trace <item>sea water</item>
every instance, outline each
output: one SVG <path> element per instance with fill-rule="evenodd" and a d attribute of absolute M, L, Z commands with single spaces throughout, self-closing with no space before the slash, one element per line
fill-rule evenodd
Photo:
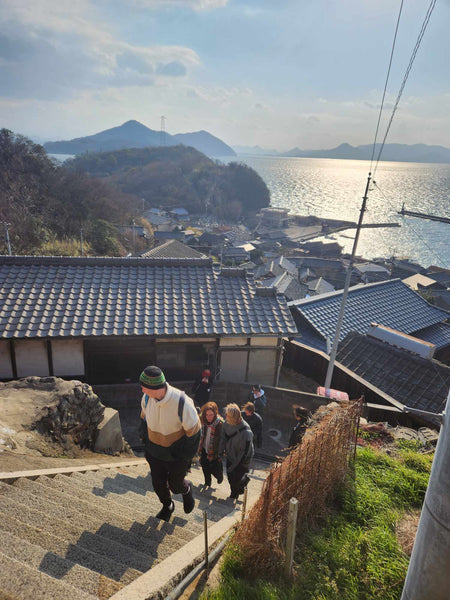
<path fill-rule="evenodd" d="M 371 184 L 363 223 L 378 223 L 395 222 L 400 224 L 401 228 L 390 228 L 362 229 L 356 254 L 367 258 L 384 257 L 406 257 L 427 267 L 432 264 L 450 268 L 450 224 L 397 215 L 403 205 L 409 210 L 450 217 L 450 165 L 394 162 L 380 162 L 373 176 L 376 185 Z M 245 163 L 257 171 L 265 181 L 271 193 L 271 205 L 289 209 L 292 214 L 310 215 L 354 221 L 358 220 L 370 167 L 370 161 L 244 156 L 238 156 L 236 160 Z M 351 252 L 355 230 L 348 230 L 330 237 L 342 244 L 345 252 Z"/>

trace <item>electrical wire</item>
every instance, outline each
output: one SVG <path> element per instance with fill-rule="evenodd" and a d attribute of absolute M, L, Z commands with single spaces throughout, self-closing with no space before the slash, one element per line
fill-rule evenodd
<path fill-rule="evenodd" d="M 381 103 L 374 139 L 369 172 L 373 171 L 372 170 L 372 165 L 376 147 L 376 143 L 385 99 L 393 58 L 396 42 L 399 26 L 401 16 L 403 7 L 403 0 L 401 0 L 401 3 L 397 20 L 391 52 L 388 69 L 386 77 L 384 89 Z"/>
<path fill-rule="evenodd" d="M 417 39 L 407 68 L 394 105 L 382 143 L 379 150 L 373 174 L 374 177 L 375 175 L 387 137 L 402 94 L 419 48 L 424 34 L 435 6 L 437 0 L 431 0 L 430 4 L 428 8 Z"/>

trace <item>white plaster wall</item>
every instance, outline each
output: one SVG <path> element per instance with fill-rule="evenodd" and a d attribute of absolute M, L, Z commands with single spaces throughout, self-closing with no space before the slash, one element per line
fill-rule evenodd
<path fill-rule="evenodd" d="M 48 358 L 46 345 L 44 341 L 34 340 L 20 340 L 15 342 L 15 350 L 17 370 L 17 374 L 19 378 L 30 376 L 49 376 Z"/>
<path fill-rule="evenodd" d="M 53 369 L 55 376 L 80 376 L 85 374 L 83 344 L 82 340 L 51 340 L 52 353 Z"/>
<path fill-rule="evenodd" d="M 231 381 L 244 382 L 245 378 L 247 359 L 247 352 L 240 351 L 232 352 L 234 351 L 221 352 L 220 367 L 220 379 L 223 381 Z"/>
<path fill-rule="evenodd" d="M 7 341 L 0 341 L 0 378 L 13 378 L 13 374 L 11 361 L 10 357 L 9 342 Z"/>
<path fill-rule="evenodd" d="M 221 338 L 220 339 L 220 345 L 223 346 L 239 346 L 246 345 L 247 343 L 247 338 L 245 337 L 223 337 Z"/>
<path fill-rule="evenodd" d="M 248 380 L 254 383 L 269 385 L 274 385 L 274 381 L 276 364 L 276 360 L 277 354 L 276 350 L 253 350 L 250 354 Z"/>
<path fill-rule="evenodd" d="M 252 338 L 251 339 L 251 345 L 254 346 L 276 346 L 278 341 L 278 337 L 254 337 Z"/>

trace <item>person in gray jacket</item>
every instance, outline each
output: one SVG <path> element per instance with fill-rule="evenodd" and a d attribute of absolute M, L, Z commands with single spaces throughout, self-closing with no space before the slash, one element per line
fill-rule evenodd
<path fill-rule="evenodd" d="M 223 424 L 219 447 L 219 456 L 225 453 L 227 475 L 231 490 L 230 498 L 237 499 L 239 495 L 243 493 L 246 486 L 250 480 L 247 474 L 249 470 L 251 460 L 254 454 L 253 441 L 253 434 L 249 425 L 242 419 L 241 412 L 237 404 L 232 403 L 227 405 L 225 409 L 225 423 Z"/>

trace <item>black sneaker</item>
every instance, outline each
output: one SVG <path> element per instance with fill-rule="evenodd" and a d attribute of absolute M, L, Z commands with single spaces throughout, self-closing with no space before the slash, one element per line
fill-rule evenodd
<path fill-rule="evenodd" d="M 163 506 L 156 516 L 156 518 L 162 519 L 163 520 L 167 522 L 169 521 L 171 516 L 174 511 L 175 507 L 173 501 L 167 506 Z"/>
<path fill-rule="evenodd" d="M 193 510 L 195 505 L 195 501 L 193 495 L 191 486 L 189 483 L 189 487 L 188 491 L 182 494 L 183 503 L 184 511 L 185 513 L 189 513 Z"/>
<path fill-rule="evenodd" d="M 217 478 L 217 483 L 220 484 L 222 483 L 224 478 L 223 473 L 221 473 Z"/>

